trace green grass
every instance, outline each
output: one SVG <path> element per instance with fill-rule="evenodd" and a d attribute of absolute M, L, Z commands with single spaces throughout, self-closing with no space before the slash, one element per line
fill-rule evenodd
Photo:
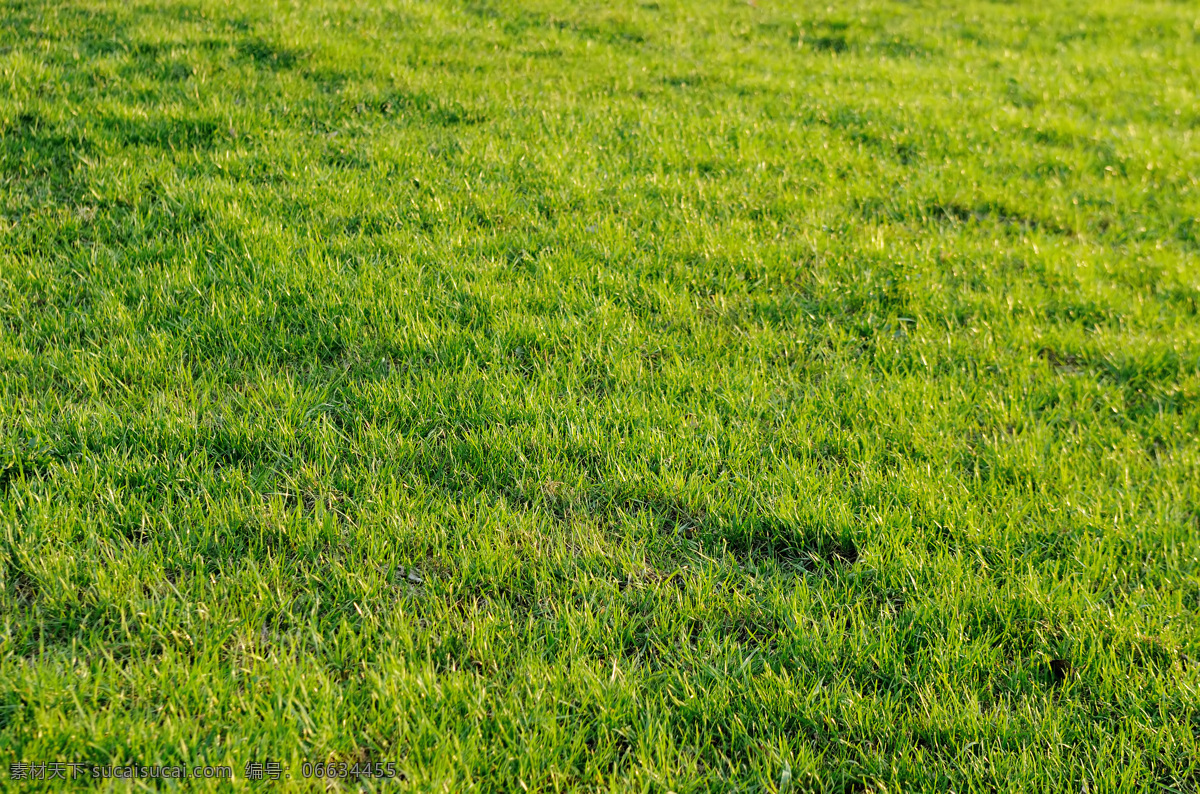
<path fill-rule="evenodd" d="M 301 777 L 303 761 L 394 761 L 405 781 L 344 780 L 333 789 L 532 791 L 1196 791 L 1200 777 L 1200 8 L 1193 2 L 615 2 L 332 0 L 297 3 L 2 0 L 0 43 L 0 761 L 231 764 L 243 790 L 245 762 L 280 759 L 294 774 L 286 789 L 326 789 Z"/>

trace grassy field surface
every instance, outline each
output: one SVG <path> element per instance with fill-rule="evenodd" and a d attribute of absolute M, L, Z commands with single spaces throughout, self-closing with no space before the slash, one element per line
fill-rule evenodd
<path fill-rule="evenodd" d="M 180 787 L 254 789 L 244 765 L 277 759 L 292 776 L 280 789 L 459 791 L 1197 791 L 1200 772 L 1200 7 L 1194 2 L 609 2 L 331 0 L 289 3 L 0 0 L 0 762 L 230 764 L 236 780 Z M 305 779 L 304 762 L 394 762 L 398 778 Z"/>

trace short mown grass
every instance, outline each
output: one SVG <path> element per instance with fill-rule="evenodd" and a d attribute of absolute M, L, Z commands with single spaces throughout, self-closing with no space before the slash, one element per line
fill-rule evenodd
<path fill-rule="evenodd" d="M 1191 2 L 733 2 L 551 3 L 540 0 L 323 0 L 295 3 L 0 0 L 0 761 L 232 765 L 241 790 L 247 761 L 280 760 L 293 776 L 284 789 L 326 789 L 302 774 L 304 761 L 394 761 L 402 780 L 335 780 L 330 788 L 460 791 L 1196 791 L 1200 782 L 1200 9 Z"/>

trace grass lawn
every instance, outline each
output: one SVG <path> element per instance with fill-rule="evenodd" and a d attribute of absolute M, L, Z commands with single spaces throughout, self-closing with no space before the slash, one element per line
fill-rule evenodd
<path fill-rule="evenodd" d="M 157 780 L 10 781 L 23 763 L 230 765 L 234 780 L 181 782 L 180 789 L 491 791 L 1184 792 L 1200 789 L 1200 13 L 1196 2 L 871 0 L 552 3 L 541 0 L 159 0 L 0 0 L 0 766 L 4 787 L 175 787 Z M 394 763 L 395 777 L 315 778 L 315 763 Z M 279 762 L 290 781 L 248 781 L 247 762 Z"/>

